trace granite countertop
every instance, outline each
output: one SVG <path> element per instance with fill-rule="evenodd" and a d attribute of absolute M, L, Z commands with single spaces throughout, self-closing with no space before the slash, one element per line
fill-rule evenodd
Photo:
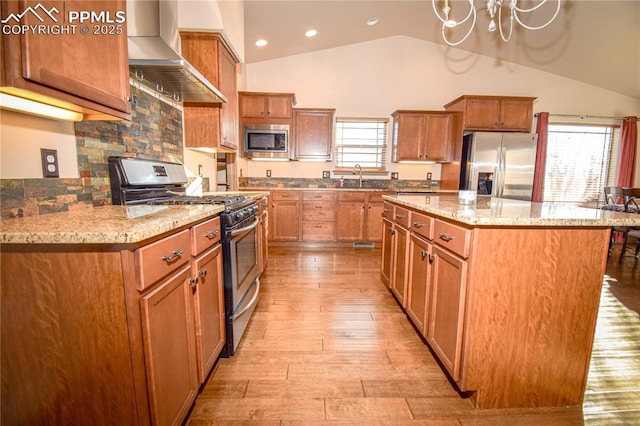
<path fill-rule="evenodd" d="M 134 206 L 113 206 L 91 207 L 75 210 L 44 215 L 9 219 L 0 221 L 0 242 L 4 244 L 108 244 L 137 243 L 187 225 L 215 216 L 224 210 L 223 206 L 215 205 L 155 206 L 147 205 L 138 205 Z"/>
<path fill-rule="evenodd" d="M 457 195 L 398 195 L 392 196 L 386 195 L 384 199 L 403 206 L 468 225 L 485 226 L 521 226 L 584 227 L 596 227 L 625 226 L 640 227 L 640 215 L 602 210 L 601 209 L 581 207 L 573 204 L 551 203 L 535 203 L 524 201 L 486 197 L 478 197 L 476 203 L 471 205 L 458 204 Z"/>

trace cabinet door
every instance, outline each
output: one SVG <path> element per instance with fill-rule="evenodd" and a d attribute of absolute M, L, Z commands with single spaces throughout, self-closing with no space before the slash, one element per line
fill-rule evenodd
<path fill-rule="evenodd" d="M 369 202 L 367 204 L 366 215 L 367 213 L 366 222 L 366 233 L 365 240 L 371 242 L 381 242 L 383 233 L 382 221 L 382 217 L 384 210 L 384 202 Z"/>
<path fill-rule="evenodd" d="M 292 100 L 290 95 L 283 96 L 275 95 L 271 95 L 266 97 L 266 116 L 269 118 L 277 118 L 288 119 L 292 117 Z"/>
<path fill-rule="evenodd" d="M 336 208 L 336 237 L 337 241 L 363 241 L 364 237 L 365 201 L 338 201 Z"/>
<path fill-rule="evenodd" d="M 280 201 L 272 200 L 270 215 L 270 241 L 296 241 L 300 240 L 300 201 Z"/>
<path fill-rule="evenodd" d="M 235 151 L 239 147 L 238 130 L 238 106 L 236 60 L 234 56 L 219 41 L 219 77 L 218 88 L 227 99 L 227 103 L 220 104 L 220 146 Z"/>
<path fill-rule="evenodd" d="M 423 158 L 430 161 L 450 161 L 452 157 L 452 146 L 454 130 L 454 116 L 449 114 L 428 114 L 425 116 L 426 122 L 424 140 L 424 154 Z"/>
<path fill-rule="evenodd" d="M 268 247 L 269 221 L 268 212 L 266 209 L 258 218 L 258 236 L 259 258 L 259 265 L 260 275 L 262 275 L 266 269 L 268 261 Z"/>
<path fill-rule="evenodd" d="M 126 22 L 113 25 L 114 34 L 95 34 L 93 29 L 86 34 L 57 34 L 53 36 L 45 34 L 33 34 L 27 31 L 22 36 L 22 64 L 18 59 L 14 65 L 18 66 L 22 65 L 21 77 L 30 82 L 44 86 L 45 90 L 52 88 L 81 99 L 90 101 L 124 113 L 130 113 L 127 47 L 127 37 Z M 123 13 L 127 10 L 124 0 L 115 1 L 51 1 L 43 2 L 48 9 L 55 7 L 60 12 L 59 21 L 67 10 L 75 10 L 103 12 L 116 20 L 116 12 Z M 7 5 L 20 6 L 21 11 L 40 4 L 34 0 L 20 2 L 3 2 L 3 16 L 7 16 Z M 33 13 L 27 13 L 22 18 L 25 25 L 37 25 L 42 24 Z M 3 36 L 15 38 L 19 36 Z"/>
<path fill-rule="evenodd" d="M 185 267 L 140 298 L 141 308 L 143 340 L 152 419 L 152 423 L 160 425 L 171 424 L 179 424 L 186 415 L 197 394 L 198 388 L 198 381 L 196 369 L 195 332 L 191 302 L 191 288 L 189 282 L 191 275 L 191 267 Z"/>
<path fill-rule="evenodd" d="M 505 99 L 501 101 L 500 115 L 499 118 L 500 128 L 504 130 L 515 130 L 528 132 L 531 130 L 533 115 L 533 101 L 529 99 Z"/>
<path fill-rule="evenodd" d="M 394 119 L 393 151 L 392 153 L 394 162 L 403 161 L 417 161 L 424 160 L 422 157 L 422 139 L 424 132 L 425 118 L 423 113 L 399 113 Z"/>
<path fill-rule="evenodd" d="M 222 350 L 225 340 L 224 295 L 224 286 L 222 272 L 222 253 L 221 246 L 217 245 L 216 247 L 196 259 L 193 274 L 197 281 L 191 292 L 194 297 L 197 362 L 199 384 L 203 383 Z"/>
<path fill-rule="evenodd" d="M 308 110 L 296 109 L 293 114 L 294 120 L 294 133 L 295 155 L 296 159 L 306 159 L 329 160 L 332 158 L 333 124 L 333 118 L 334 110 Z"/>
<path fill-rule="evenodd" d="M 500 100 L 498 99 L 471 98 L 466 100 L 467 104 L 466 107 L 464 120 L 466 129 L 499 129 L 500 104 Z"/>
<path fill-rule="evenodd" d="M 403 307 L 406 307 L 407 285 L 406 286 L 408 252 L 409 234 L 408 230 L 396 224 L 395 223 L 394 228 L 396 232 L 395 235 L 396 236 L 393 267 L 393 275 L 391 283 L 391 290 L 397 299 Z"/>
<path fill-rule="evenodd" d="M 242 95 L 240 98 L 240 109 L 242 117 L 251 118 L 266 118 L 266 97 L 263 95 Z"/>
<path fill-rule="evenodd" d="M 412 234 L 410 238 L 409 248 L 408 285 L 406 311 L 409 316 L 418 330 L 426 337 L 426 327 L 428 312 L 431 271 L 432 248 L 432 244 L 421 238 Z"/>
<path fill-rule="evenodd" d="M 429 308 L 429 318 L 427 328 L 427 340 L 430 345 L 454 380 L 458 380 L 460 376 L 460 367 L 464 313 L 467 272 L 467 262 L 434 245 L 433 250 L 434 257 L 432 269 L 432 283 L 431 300 Z"/>
<path fill-rule="evenodd" d="M 383 221 L 382 246 L 381 280 L 390 288 L 393 262 L 394 240 L 395 230 L 393 229 L 393 225 L 391 221 L 385 218 Z"/>

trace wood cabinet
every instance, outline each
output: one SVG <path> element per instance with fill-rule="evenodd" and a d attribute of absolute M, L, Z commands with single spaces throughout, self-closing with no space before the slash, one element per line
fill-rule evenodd
<path fill-rule="evenodd" d="M 424 161 L 447 162 L 453 160 L 453 147 L 457 138 L 462 139 L 461 114 L 442 111 L 395 111 L 392 115 L 393 119 L 392 162 L 413 161 Z"/>
<path fill-rule="evenodd" d="M 127 244 L 4 244 L 0 253 L 2 289 L 1 305 L 2 337 L 2 424 L 47 424 L 53 420 L 60 424 L 181 424 L 194 401 L 200 384 L 210 371 L 224 341 L 224 317 L 219 218 L 215 218 L 149 241 Z"/>
<path fill-rule="evenodd" d="M 131 115 L 127 44 L 127 31 L 124 16 L 126 9 L 124 0 L 111 1 L 48 1 L 39 3 L 35 1 L 1 1 L 2 17 L 12 14 L 22 16 L 21 24 L 28 25 L 43 25 L 34 13 L 21 14 L 28 6 L 33 7 L 41 3 L 46 9 L 57 8 L 53 13 L 60 23 L 67 9 L 107 13 L 116 20 L 119 12 L 123 21 L 104 26 L 110 34 L 97 33 L 93 29 L 87 34 L 72 33 L 51 35 L 34 33 L 27 31 L 21 34 L 2 34 L 2 69 L 0 73 L 0 91 L 58 106 L 84 114 L 84 119 L 130 119 Z M 45 20 L 44 25 L 56 22 Z"/>
<path fill-rule="evenodd" d="M 331 191 L 305 191 L 302 195 L 302 241 L 334 241 L 335 237 L 335 216 L 336 212 L 335 193 Z"/>
<path fill-rule="evenodd" d="M 268 263 L 268 247 L 269 225 L 269 197 L 263 197 L 257 202 L 259 209 L 257 214 L 258 216 L 258 256 L 259 272 L 261 276 L 266 270 Z"/>
<path fill-rule="evenodd" d="M 299 191 L 273 191 L 270 196 L 269 225 L 269 241 L 299 241 L 301 236 L 301 217 L 300 213 L 301 205 Z"/>
<path fill-rule="evenodd" d="M 185 148 L 212 148 L 226 152 L 236 152 L 240 142 L 240 136 L 238 126 L 237 66 L 239 59 L 221 34 L 213 32 L 199 32 L 181 31 L 180 35 L 181 39 L 181 52 L 184 58 L 190 63 L 226 97 L 228 102 L 219 104 L 183 104 L 183 111 Z"/>
<path fill-rule="evenodd" d="M 199 383 L 196 369 L 195 332 L 191 300 L 191 290 L 190 286 L 191 268 L 186 266 L 141 297 L 142 329 L 152 423 L 157 424 L 174 424 L 185 417 L 198 392 Z"/>
<path fill-rule="evenodd" d="M 458 111 L 463 113 L 463 126 L 465 130 L 487 130 L 531 132 L 533 114 L 533 103 L 536 97 L 490 96 L 468 95 L 463 95 L 444 106 L 447 111 Z"/>
<path fill-rule="evenodd" d="M 410 234 L 408 261 L 407 294 L 406 313 L 423 336 L 426 336 L 426 331 L 427 317 L 430 300 L 432 269 L 431 264 L 433 261 L 433 244 L 415 233 Z"/>
<path fill-rule="evenodd" d="M 293 111 L 293 145 L 294 158 L 301 160 L 307 159 L 316 160 L 326 160 L 328 161 L 332 159 L 333 136 L 335 109 L 325 109 L 295 108 Z"/>
<path fill-rule="evenodd" d="M 336 212 L 336 241 L 358 241 L 378 243 L 382 241 L 383 233 L 382 222 L 383 204 L 382 195 L 387 193 L 376 192 L 338 191 L 337 195 Z"/>
<path fill-rule="evenodd" d="M 291 93 L 276 93 L 254 92 L 247 92 L 241 91 L 239 94 L 239 104 L 240 115 L 242 122 L 250 123 L 287 124 L 291 124 L 293 107 L 295 104 L 295 95 Z"/>
<path fill-rule="evenodd" d="M 404 307 L 406 307 L 407 297 L 407 272 L 409 240 L 409 230 L 396 222 L 393 226 L 395 239 L 394 243 L 393 256 L 394 256 L 390 289 L 400 304 Z"/>
<path fill-rule="evenodd" d="M 383 232 L 381 248 L 382 253 L 381 274 L 381 279 L 388 288 L 391 286 L 393 262 L 394 240 L 395 231 L 393 228 L 393 222 L 387 218 L 383 216 Z"/>

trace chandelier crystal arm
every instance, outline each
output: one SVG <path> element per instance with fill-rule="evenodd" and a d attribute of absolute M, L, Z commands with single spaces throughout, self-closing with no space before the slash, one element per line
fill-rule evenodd
<path fill-rule="evenodd" d="M 561 0 L 556 0 L 557 7 L 554 14 L 547 22 L 540 26 L 529 26 L 523 23 L 518 16 L 518 12 L 529 12 L 534 10 L 546 3 L 549 0 L 542 0 L 538 5 L 533 7 L 529 9 L 520 9 L 516 5 L 513 12 L 512 12 L 515 19 L 520 25 L 526 29 L 533 30 L 537 30 L 542 29 L 549 25 L 556 18 L 559 13 L 561 4 Z"/>
<path fill-rule="evenodd" d="M 436 7 L 436 0 L 432 0 L 432 7 L 435 14 L 442 23 L 449 27 L 454 27 L 462 24 L 466 22 L 469 18 L 473 16 L 475 24 L 475 18 L 476 12 L 475 7 L 473 4 L 473 0 L 468 0 L 469 6 L 469 12 L 465 18 L 461 21 L 457 21 L 449 19 L 449 13 L 452 9 L 448 6 L 448 2 L 445 2 L 445 6 L 442 10 L 444 15 L 444 17 L 441 16 Z"/>

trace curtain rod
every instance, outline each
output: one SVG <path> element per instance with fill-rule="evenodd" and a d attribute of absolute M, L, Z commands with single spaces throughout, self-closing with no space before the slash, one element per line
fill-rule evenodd
<path fill-rule="evenodd" d="M 570 114 L 557 114 L 549 113 L 550 116 L 559 117 L 568 117 L 585 119 L 588 118 L 604 119 L 623 120 L 627 120 L 630 118 L 628 117 L 623 117 L 601 116 L 584 115 Z M 534 116 L 537 117 L 542 113 L 535 113 Z"/>

